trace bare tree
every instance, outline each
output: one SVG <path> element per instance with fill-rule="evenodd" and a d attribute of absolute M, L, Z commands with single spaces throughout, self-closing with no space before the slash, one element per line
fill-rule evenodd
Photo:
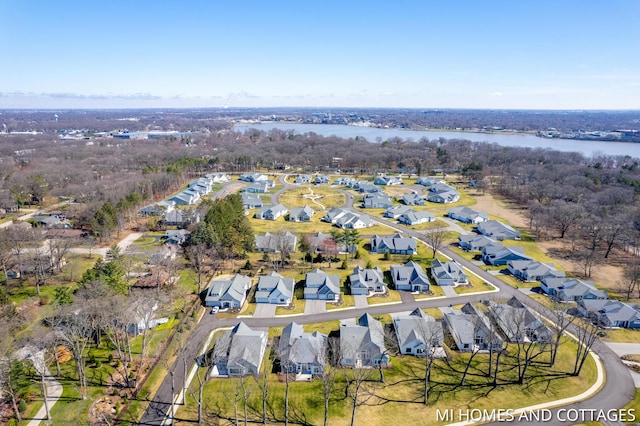
<path fill-rule="evenodd" d="M 579 318 L 574 321 L 575 329 L 575 335 L 577 338 L 577 347 L 575 360 L 572 375 L 577 376 L 579 375 L 591 349 L 597 340 L 598 334 L 598 326 L 586 319 Z"/>
<path fill-rule="evenodd" d="M 550 366 L 554 365 L 560 344 L 561 344 L 561 340 L 572 323 L 575 317 L 568 314 L 567 308 L 565 305 L 555 302 L 552 308 L 553 318 L 552 330 L 554 331 L 554 336 L 551 347 Z"/>
<path fill-rule="evenodd" d="M 270 391 L 270 386 L 268 372 L 267 368 L 269 364 L 266 360 L 263 363 L 263 370 L 261 374 L 256 374 L 253 376 L 256 385 L 260 393 L 261 399 L 261 406 L 262 424 L 267 426 L 267 409 L 268 399 Z"/>
<path fill-rule="evenodd" d="M 432 250 L 432 259 L 435 259 L 437 253 L 443 246 L 446 239 L 447 228 L 438 228 L 433 230 L 428 231 L 426 235 L 430 246 Z"/>
<path fill-rule="evenodd" d="M 373 396 L 373 392 L 368 389 L 366 384 L 371 378 L 371 368 L 366 368 L 354 367 L 353 369 L 344 369 L 345 392 L 351 404 L 351 418 L 350 425 L 355 426 L 357 408 L 367 403 L 368 400 Z"/>
<path fill-rule="evenodd" d="M 328 426 L 329 404 L 331 395 L 335 387 L 337 371 L 337 367 L 341 359 L 339 338 L 335 337 L 329 337 L 327 341 L 327 356 L 325 356 L 325 365 L 319 376 L 322 381 L 324 408 L 324 426 Z"/>
<path fill-rule="evenodd" d="M 206 262 L 208 257 L 210 257 L 212 253 L 211 252 L 204 243 L 197 244 L 188 246 L 184 249 L 185 254 L 191 265 L 191 266 L 196 273 L 197 278 L 198 294 L 202 291 L 202 278 L 205 273 L 207 269 Z"/>

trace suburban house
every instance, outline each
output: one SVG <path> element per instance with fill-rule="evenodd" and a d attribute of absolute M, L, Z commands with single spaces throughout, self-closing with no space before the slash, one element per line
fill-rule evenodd
<path fill-rule="evenodd" d="M 597 289 L 592 284 L 573 278 L 545 278 L 541 283 L 541 287 L 542 291 L 549 295 L 556 297 L 559 301 L 579 301 L 585 299 L 607 299 L 608 297 L 606 291 Z"/>
<path fill-rule="evenodd" d="M 163 201 L 143 207 L 139 212 L 140 215 L 147 216 L 162 216 L 164 213 L 173 211 L 175 208 L 175 202 L 171 201 L 164 201 Z"/>
<path fill-rule="evenodd" d="M 362 193 L 371 193 L 382 192 L 382 189 L 378 186 L 370 182 L 364 181 L 362 182 L 358 182 L 357 185 L 357 190 Z"/>
<path fill-rule="evenodd" d="M 413 210 L 409 207 L 404 205 L 398 205 L 387 208 L 384 214 L 385 217 L 390 218 L 397 219 L 401 216 L 407 212 Z"/>
<path fill-rule="evenodd" d="M 309 184 L 311 181 L 311 176 L 307 174 L 300 174 L 295 178 L 294 183 L 299 184 Z"/>
<path fill-rule="evenodd" d="M 425 200 L 419 195 L 414 192 L 411 192 L 413 193 L 403 195 L 402 200 L 403 203 L 407 206 L 421 206 L 425 205 Z"/>
<path fill-rule="evenodd" d="M 525 256 L 523 247 L 515 246 L 505 246 L 501 244 L 492 244 L 484 247 L 482 251 L 482 260 L 487 264 L 495 266 L 505 266 L 509 261 L 518 260 L 531 260 L 530 256 Z"/>
<path fill-rule="evenodd" d="M 434 259 L 431 268 L 431 275 L 437 285 L 443 286 L 460 285 L 465 285 L 469 283 L 469 276 L 463 272 L 463 268 L 454 260 L 447 262 L 440 261 L 439 259 Z"/>
<path fill-rule="evenodd" d="M 599 325 L 609 328 L 628 328 L 635 329 L 640 328 L 640 308 L 635 304 L 625 303 L 617 300 L 587 299 L 583 299 L 578 302 L 578 310 L 585 316 L 590 318 Z"/>
<path fill-rule="evenodd" d="M 167 230 L 161 238 L 165 244 L 173 244 L 180 245 L 187 241 L 190 237 L 191 233 L 184 229 L 180 229 L 176 230 Z"/>
<path fill-rule="evenodd" d="M 375 178 L 373 183 L 376 185 L 390 186 L 403 184 L 403 181 L 401 177 L 389 176 L 380 176 Z"/>
<path fill-rule="evenodd" d="M 370 251 L 374 253 L 385 254 L 383 253 L 398 254 L 417 254 L 417 243 L 415 239 L 411 237 L 404 237 L 399 234 L 391 236 L 382 236 L 374 235 L 371 239 L 370 244 L 371 248 Z"/>
<path fill-rule="evenodd" d="M 352 188 L 355 183 L 356 182 L 354 178 L 346 177 L 340 177 L 336 179 L 335 180 L 333 184 L 333 185 L 340 186 L 348 186 Z"/>
<path fill-rule="evenodd" d="M 460 247 L 464 250 L 472 252 L 481 252 L 486 246 L 490 245 L 501 244 L 490 238 L 483 235 L 460 235 L 458 238 L 458 243 Z"/>
<path fill-rule="evenodd" d="M 292 208 L 287 218 L 288 221 L 297 222 L 310 222 L 312 218 L 316 211 L 306 205 L 301 208 Z"/>
<path fill-rule="evenodd" d="M 256 303 L 264 303 L 280 305 L 290 305 L 293 300 L 293 294 L 295 282 L 293 278 L 286 278 L 275 272 L 273 272 L 267 275 L 260 276 L 258 282 L 255 297 Z"/>
<path fill-rule="evenodd" d="M 65 220 L 61 220 L 58 216 L 50 215 L 35 215 L 29 220 L 37 226 L 48 229 L 61 228 L 69 227 L 71 225 Z"/>
<path fill-rule="evenodd" d="M 231 278 L 220 278 L 212 280 L 207 291 L 204 302 L 205 306 L 212 307 L 216 306 L 223 309 L 229 308 L 233 309 L 237 309 L 241 308 L 245 301 L 247 292 L 251 287 L 251 278 L 247 276 L 237 274 Z"/>
<path fill-rule="evenodd" d="M 271 233 L 267 232 L 261 235 L 255 235 L 255 247 L 257 252 L 270 253 L 277 253 L 282 252 L 284 248 L 290 253 L 295 252 L 297 244 L 297 236 L 288 231 L 284 233 Z"/>
<path fill-rule="evenodd" d="M 246 182 L 250 182 L 267 181 L 269 180 L 267 175 L 262 174 L 258 173 L 250 173 L 248 174 L 244 174 L 239 177 L 239 180 Z"/>
<path fill-rule="evenodd" d="M 209 173 L 211 174 L 206 174 L 205 177 L 211 181 L 213 183 L 227 182 L 230 180 L 230 176 L 228 174 L 224 173 Z"/>
<path fill-rule="evenodd" d="M 389 357 L 385 343 L 383 325 L 377 320 L 367 313 L 358 318 L 355 324 L 340 325 L 340 344 L 341 366 L 359 368 L 368 367 L 387 366 L 389 362 Z"/>
<path fill-rule="evenodd" d="M 492 328 L 487 317 L 475 309 L 471 304 L 468 303 L 459 310 L 455 310 L 445 313 L 444 318 L 459 351 L 476 351 L 501 350 L 503 346 L 503 341 Z"/>
<path fill-rule="evenodd" d="M 258 181 L 256 182 L 252 182 L 247 185 L 243 188 L 243 191 L 249 193 L 267 193 L 272 186 L 270 185 L 269 181 Z"/>
<path fill-rule="evenodd" d="M 328 184 L 330 183 L 330 179 L 328 176 L 324 175 L 318 175 L 314 178 L 313 182 L 315 185 L 324 184 Z"/>
<path fill-rule="evenodd" d="M 338 218 L 335 224 L 338 227 L 344 229 L 360 229 L 370 227 L 374 225 L 370 217 L 366 215 L 362 215 L 348 211 L 345 214 Z"/>
<path fill-rule="evenodd" d="M 549 343 L 554 339 L 554 334 L 542 321 L 537 314 L 533 312 L 513 296 L 507 303 L 500 304 L 490 303 L 490 313 L 493 318 L 510 342 L 530 342 Z"/>
<path fill-rule="evenodd" d="M 443 179 L 432 177 L 428 177 L 424 176 L 426 177 L 419 177 L 415 184 L 418 184 L 424 186 L 432 186 L 438 184 L 445 184 L 445 182 Z"/>
<path fill-rule="evenodd" d="M 507 239 L 513 239 L 517 240 L 520 239 L 520 232 L 514 229 L 510 226 L 496 220 L 489 220 L 484 222 L 480 222 L 477 227 L 478 232 L 481 234 L 499 241 Z"/>
<path fill-rule="evenodd" d="M 426 200 L 431 202 L 445 204 L 452 203 L 458 201 L 460 197 L 457 191 L 452 187 L 446 184 L 440 184 L 435 184 L 430 186 L 429 191 L 426 197 Z"/>
<path fill-rule="evenodd" d="M 151 298 L 140 298 L 133 302 L 127 309 L 124 315 L 127 321 L 126 327 L 128 334 L 135 335 L 141 334 L 147 329 L 152 329 L 161 324 L 167 323 L 169 319 L 165 317 L 157 318 L 156 313 L 158 305 L 157 301 Z"/>
<path fill-rule="evenodd" d="M 373 193 L 365 195 L 363 199 L 363 208 L 381 208 L 385 209 L 389 208 L 393 206 L 393 201 L 388 195 L 381 192 L 376 192 L 378 193 Z"/>
<path fill-rule="evenodd" d="M 378 267 L 371 269 L 367 269 L 357 266 L 353 271 L 349 278 L 349 282 L 351 295 L 368 295 L 372 293 L 382 293 L 386 292 L 386 285 L 384 282 L 382 270 Z"/>
<path fill-rule="evenodd" d="M 561 278 L 565 277 L 565 273 L 556 269 L 553 265 L 531 260 L 514 260 L 507 262 L 508 270 L 517 278 L 525 282 L 530 282 L 541 281 L 546 278 Z"/>
<path fill-rule="evenodd" d="M 471 224 L 477 224 L 488 220 L 488 216 L 487 214 L 465 206 L 461 207 L 454 207 L 448 211 L 448 216 L 453 219 L 466 223 Z"/>
<path fill-rule="evenodd" d="M 290 322 L 283 330 L 279 340 L 278 348 L 278 352 L 280 360 L 281 370 L 283 372 L 301 375 L 309 375 L 320 374 L 324 372 L 326 364 L 326 358 L 327 336 L 317 331 L 310 333 L 304 332 L 303 327 L 294 322 Z"/>
<path fill-rule="evenodd" d="M 212 356 L 214 366 L 211 373 L 212 377 L 223 376 L 237 377 L 258 374 L 266 350 L 268 338 L 267 332 L 254 330 L 250 328 L 241 321 L 234 327 L 226 332 L 216 341 L 214 349 L 210 352 L 204 355 L 204 359 Z"/>
<path fill-rule="evenodd" d="M 312 249 L 312 253 L 319 254 L 335 255 L 342 253 L 354 253 L 357 249 L 356 245 L 347 246 L 336 243 L 331 234 L 319 232 L 313 234 L 308 234 L 304 236 Z"/>
<path fill-rule="evenodd" d="M 164 213 L 163 217 L 160 221 L 162 225 L 167 226 L 175 226 L 179 228 L 185 228 L 192 224 L 199 223 L 200 221 L 200 213 L 192 209 L 188 210 L 175 210 L 169 211 Z"/>
<path fill-rule="evenodd" d="M 200 201 L 200 195 L 198 192 L 190 190 L 185 190 L 168 199 L 167 201 L 172 202 L 176 205 L 194 205 Z"/>
<path fill-rule="evenodd" d="M 442 323 L 437 321 L 432 317 L 425 314 L 421 309 L 417 308 L 408 315 L 395 317 L 393 323 L 401 354 L 419 356 L 426 356 L 429 352 L 433 356 L 444 356 L 442 349 L 444 338 Z"/>
<path fill-rule="evenodd" d="M 399 217 L 399 222 L 408 225 L 413 225 L 435 221 L 435 216 L 427 211 L 415 211 L 410 209 Z"/>
<path fill-rule="evenodd" d="M 428 292 L 430 289 L 430 282 L 422 267 L 413 261 L 410 261 L 401 266 L 397 265 L 393 265 L 390 267 L 392 279 L 396 290 L 402 290 L 414 292 Z"/>
<path fill-rule="evenodd" d="M 337 274 L 329 274 L 317 268 L 311 272 L 307 273 L 304 286 L 304 299 L 311 300 L 315 300 L 338 301 L 340 298 L 340 276 Z"/>
<path fill-rule="evenodd" d="M 197 192 L 202 196 L 206 195 L 212 192 L 213 182 L 205 177 L 201 177 L 193 181 L 188 184 L 189 189 L 193 190 Z"/>
<path fill-rule="evenodd" d="M 350 211 L 335 207 L 331 208 L 321 220 L 329 223 L 336 224 L 338 220 L 339 219 L 348 213 Z"/>
<path fill-rule="evenodd" d="M 264 203 L 261 197 L 257 195 L 249 193 L 244 192 L 241 194 L 242 200 L 242 204 L 245 209 L 262 208 Z"/>
<path fill-rule="evenodd" d="M 282 216 L 286 215 L 289 211 L 286 207 L 281 204 L 270 206 L 265 206 L 260 209 L 255 213 L 254 217 L 258 219 L 269 220 L 275 220 Z"/>

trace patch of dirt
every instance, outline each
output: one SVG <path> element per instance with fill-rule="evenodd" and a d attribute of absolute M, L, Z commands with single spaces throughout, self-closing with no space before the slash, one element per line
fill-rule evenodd
<path fill-rule="evenodd" d="M 515 206 L 511 207 L 508 202 L 496 198 L 492 195 L 488 193 L 483 194 L 479 193 L 475 194 L 472 194 L 477 203 L 470 207 L 486 213 L 490 215 L 498 216 L 516 227 L 524 228 L 528 227 L 527 210 Z"/>

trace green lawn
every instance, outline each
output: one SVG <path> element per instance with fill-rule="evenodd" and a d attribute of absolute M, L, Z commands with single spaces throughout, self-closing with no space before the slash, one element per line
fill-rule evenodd
<path fill-rule="evenodd" d="M 368 297 L 367 300 L 368 304 L 371 305 L 391 303 L 397 303 L 401 302 L 400 291 L 388 289 L 385 296 L 378 296 Z"/>
<path fill-rule="evenodd" d="M 312 185 L 309 185 L 298 188 L 286 190 L 278 196 L 278 202 L 289 208 L 299 208 L 307 205 L 316 211 L 327 210 L 334 207 L 343 207 L 346 201 L 346 197 L 344 193 L 338 190 L 326 187 L 321 187 Z"/>

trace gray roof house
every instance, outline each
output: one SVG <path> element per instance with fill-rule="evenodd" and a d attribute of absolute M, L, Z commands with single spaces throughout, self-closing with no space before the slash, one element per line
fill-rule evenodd
<path fill-rule="evenodd" d="M 173 202 L 176 205 L 192 205 L 198 203 L 200 200 L 200 194 L 194 191 L 190 190 L 185 190 L 168 199 L 169 202 Z"/>
<path fill-rule="evenodd" d="M 381 192 L 376 192 L 378 193 L 366 194 L 363 199 L 363 208 L 382 208 L 386 209 L 393 206 L 393 201 L 388 195 Z"/>
<path fill-rule="evenodd" d="M 323 175 L 318 175 L 314 178 L 313 183 L 317 185 L 320 184 L 328 184 L 330 183 L 330 179 L 329 176 Z"/>
<path fill-rule="evenodd" d="M 300 174 L 295 178 L 294 183 L 299 184 L 307 184 L 311 182 L 311 176 L 307 174 Z"/>
<path fill-rule="evenodd" d="M 316 211 L 306 205 L 301 208 L 292 208 L 287 218 L 288 221 L 297 222 L 310 222 L 312 218 Z"/>
<path fill-rule="evenodd" d="M 467 251 L 476 252 L 482 252 L 483 248 L 489 245 L 501 244 L 490 238 L 483 235 L 460 235 L 458 238 L 458 243 L 461 248 Z"/>
<path fill-rule="evenodd" d="M 435 216 L 427 211 L 415 211 L 410 209 L 399 217 L 399 222 L 408 225 L 414 225 L 422 223 L 432 222 L 435 221 Z"/>
<path fill-rule="evenodd" d="M 348 213 L 350 211 L 335 207 L 331 208 L 321 220 L 327 222 L 334 224 L 342 217 Z"/>
<path fill-rule="evenodd" d="M 397 265 L 393 265 L 390 267 L 392 280 L 396 290 L 402 290 L 416 292 L 426 292 L 430 290 L 430 282 L 422 267 L 414 261 L 410 261 L 401 266 Z"/>
<path fill-rule="evenodd" d="M 507 303 L 500 304 L 490 303 L 490 313 L 493 318 L 510 342 L 532 342 L 549 343 L 553 340 L 554 334 L 542 321 L 537 314 L 533 312 L 513 296 Z"/>
<path fill-rule="evenodd" d="M 162 216 L 166 212 L 172 212 L 175 208 L 175 202 L 171 201 L 164 201 L 164 200 L 157 203 L 145 206 L 139 212 L 139 214 L 147 216 Z"/>
<path fill-rule="evenodd" d="M 260 369 L 267 345 L 268 336 L 266 331 L 258 331 L 250 328 L 242 322 L 241 322 L 232 329 L 227 331 L 216 341 L 213 353 L 213 360 L 214 366 L 210 376 L 225 376 L 236 377 L 259 374 Z"/>
<path fill-rule="evenodd" d="M 488 220 L 488 216 L 487 214 L 465 206 L 461 207 L 455 207 L 449 210 L 447 215 L 451 218 L 465 223 L 473 224 L 477 224 Z"/>
<path fill-rule="evenodd" d="M 483 222 L 479 223 L 477 227 L 478 232 L 485 236 L 490 237 L 496 240 L 513 239 L 520 239 L 520 232 L 508 225 L 496 220 L 490 220 Z"/>
<path fill-rule="evenodd" d="M 387 208 L 384 214 L 385 217 L 390 218 L 397 219 L 404 214 L 409 211 L 413 211 L 410 207 L 403 205 L 398 205 Z"/>
<path fill-rule="evenodd" d="M 403 184 L 403 181 L 401 177 L 391 176 L 379 176 L 374 179 L 374 184 L 379 185 L 388 186 L 399 185 Z"/>
<path fill-rule="evenodd" d="M 178 245 L 182 244 L 189 239 L 191 233 L 183 229 L 179 229 L 177 230 L 167 230 L 161 238 L 164 243 L 170 244 L 174 244 Z"/>
<path fill-rule="evenodd" d="M 340 299 L 340 276 L 337 274 L 329 274 L 317 268 L 306 274 L 306 277 L 304 287 L 304 299 L 313 300 L 317 300 L 336 301 Z"/>
<path fill-rule="evenodd" d="M 346 214 L 337 219 L 335 223 L 336 226 L 343 229 L 360 229 L 370 227 L 374 225 L 370 217 L 366 215 L 362 215 L 348 211 Z"/>
<path fill-rule="evenodd" d="M 514 260 L 507 262 L 508 270 L 517 278 L 525 282 L 530 282 L 541 281 L 546 278 L 561 278 L 565 277 L 565 273 L 556 269 L 553 265 L 531 260 Z"/>
<path fill-rule="evenodd" d="M 354 178 L 346 177 L 339 177 L 334 181 L 333 185 L 338 186 L 347 186 L 352 187 L 355 183 L 356 182 Z"/>
<path fill-rule="evenodd" d="M 293 300 L 293 294 L 295 282 L 293 278 L 286 278 L 275 272 L 273 272 L 267 275 L 260 276 L 258 282 L 255 294 L 256 303 L 264 303 L 280 305 L 290 305 Z"/>
<path fill-rule="evenodd" d="M 189 210 L 174 210 L 165 212 L 161 221 L 163 225 L 170 226 L 176 226 L 180 228 L 184 228 L 192 224 L 200 222 L 200 213 L 195 210 L 191 209 Z"/>
<path fill-rule="evenodd" d="M 271 220 L 275 220 L 282 216 L 286 215 L 288 212 L 287 208 L 281 204 L 270 206 L 265 206 L 260 209 L 255 213 L 254 217 L 258 219 Z"/>
<path fill-rule="evenodd" d="M 212 280 L 207 291 L 204 302 L 205 306 L 214 307 L 237 309 L 241 308 L 245 301 L 247 292 L 251 287 L 251 278 L 247 276 L 237 274 L 231 278 L 220 278 Z"/>
<path fill-rule="evenodd" d="M 584 315 L 589 317 L 603 327 L 612 328 L 626 328 L 635 329 L 640 328 L 640 308 L 635 304 L 624 303 L 617 300 L 604 300 L 600 299 L 594 300 L 584 300 L 578 301 L 578 309 Z"/>
<path fill-rule="evenodd" d="M 411 192 L 413 193 L 403 195 L 402 200 L 403 203 L 407 206 L 421 206 L 425 205 L 425 201 L 421 196 L 414 192 Z"/>
<path fill-rule="evenodd" d="M 359 266 L 356 266 L 349 278 L 349 283 L 352 296 L 353 295 L 368 295 L 371 293 L 382 293 L 386 292 L 386 284 L 384 283 L 382 270 L 378 267 L 371 269 L 365 269 Z"/>
<path fill-rule="evenodd" d="M 426 200 L 432 202 L 444 204 L 451 203 L 458 201 L 460 197 L 457 191 L 452 187 L 446 184 L 435 184 L 430 186 L 429 191 L 426 197 Z"/>
<path fill-rule="evenodd" d="M 434 259 L 431 268 L 431 275 L 437 285 L 443 286 L 454 285 L 465 285 L 469 283 L 469 276 L 463 272 L 463 268 L 455 261 L 443 262 L 438 259 Z"/>
<path fill-rule="evenodd" d="M 501 244 L 492 244 L 484 247 L 482 251 L 482 260 L 487 264 L 495 266 L 505 266 L 509 261 L 518 260 L 531 260 L 531 258 L 525 255 L 523 247 L 513 246 L 505 246 Z"/>
<path fill-rule="evenodd" d="M 433 357 L 443 353 L 441 349 L 444 338 L 442 323 L 437 321 L 432 317 L 425 314 L 421 309 L 417 308 L 408 315 L 395 317 L 393 321 L 395 331 L 400 349 L 401 354 L 420 356 L 426 356 L 430 351 Z"/>
<path fill-rule="evenodd" d="M 445 181 L 442 179 L 434 177 L 429 177 L 426 176 L 422 177 L 418 177 L 420 178 L 416 181 L 416 185 L 417 184 L 425 186 L 430 186 L 438 184 L 445 184 Z"/>
<path fill-rule="evenodd" d="M 357 190 L 362 193 L 372 193 L 381 192 L 382 190 L 380 187 L 370 182 L 365 181 L 363 182 L 358 182 L 357 185 Z"/>
<path fill-rule="evenodd" d="M 257 173 L 247 173 L 249 174 L 244 174 L 239 177 L 239 180 L 247 182 L 251 182 L 266 181 L 268 180 L 268 176 L 263 174 Z"/>
<path fill-rule="evenodd" d="M 555 297 L 561 301 L 579 301 L 585 299 L 607 299 L 608 297 L 606 291 L 596 289 L 592 284 L 573 278 L 545 278 L 542 282 L 541 289 L 546 293 Z"/>
<path fill-rule="evenodd" d="M 243 192 L 241 195 L 242 199 L 243 206 L 245 209 L 262 208 L 264 204 L 262 199 L 260 196 L 250 193 Z"/>
<path fill-rule="evenodd" d="M 284 247 L 291 253 L 295 252 L 297 243 L 297 236 L 288 231 L 284 233 L 271 233 L 267 232 L 261 235 L 255 235 L 255 246 L 257 252 L 276 253 L 281 252 Z"/>
<path fill-rule="evenodd" d="M 312 333 L 305 333 L 301 325 L 292 322 L 285 326 L 279 340 L 278 353 L 280 358 L 281 370 L 285 372 L 297 374 L 320 374 L 325 371 L 326 361 L 327 335 L 315 331 Z"/>
<path fill-rule="evenodd" d="M 252 182 L 245 186 L 243 189 L 244 192 L 253 193 L 267 193 L 271 187 L 268 181 L 258 181 L 256 182 Z"/>
<path fill-rule="evenodd" d="M 485 315 L 476 310 L 473 306 L 468 303 L 459 310 L 452 310 L 451 312 L 445 313 L 444 318 L 459 351 L 474 351 L 501 350 L 503 346 L 503 341 L 492 329 L 488 320 Z"/>
<path fill-rule="evenodd" d="M 368 314 L 365 314 L 357 319 L 356 324 L 349 324 L 340 326 L 340 343 L 341 365 L 348 367 L 362 368 L 363 367 L 386 366 L 389 362 L 389 357 L 385 343 L 384 336 L 384 330 L 381 323 Z"/>
<path fill-rule="evenodd" d="M 370 244 L 372 253 L 378 253 L 383 254 L 387 252 L 391 254 L 417 254 L 417 243 L 415 239 L 411 237 L 404 237 L 398 233 L 392 236 L 382 236 L 374 235 L 371 239 Z"/>

